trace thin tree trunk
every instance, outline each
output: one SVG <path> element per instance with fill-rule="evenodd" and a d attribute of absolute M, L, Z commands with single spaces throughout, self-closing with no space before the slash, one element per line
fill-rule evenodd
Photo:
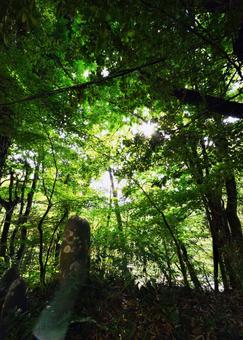
<path fill-rule="evenodd" d="M 3 169 L 5 165 L 6 157 L 7 159 L 8 150 L 10 146 L 11 142 L 9 137 L 5 135 L 0 135 L 0 180 L 1 180 L 3 172 Z"/>
<path fill-rule="evenodd" d="M 211 224 L 214 231 L 215 239 L 216 244 L 217 242 L 217 248 L 222 259 L 224 263 L 227 275 L 230 280 L 230 284 L 232 288 L 240 288 L 241 284 L 237 272 L 232 264 L 234 263 L 234 254 L 232 254 L 232 250 L 231 236 L 224 209 L 220 201 L 215 197 L 211 197 L 208 201 L 209 206 L 211 214 L 212 223 Z"/>
<path fill-rule="evenodd" d="M 120 230 L 122 230 L 123 226 L 121 214 L 119 205 L 118 198 L 117 189 L 115 187 L 113 173 L 111 168 L 110 167 L 108 171 L 109 173 L 111 183 L 112 193 L 114 205 L 114 208 L 117 221 L 119 231 Z"/>
<path fill-rule="evenodd" d="M 223 259 L 224 266 L 232 288 L 241 288 L 241 281 L 239 278 L 239 266 L 235 265 L 237 261 L 234 258 L 234 245 L 232 241 L 232 233 L 225 209 L 222 203 L 222 193 L 223 183 L 219 181 L 214 186 L 207 189 L 203 196 L 203 201 L 206 211 L 211 231 L 211 235 L 213 240 L 214 268 L 214 274 L 215 288 L 218 289 L 218 266 L 219 258 Z M 197 149 L 197 143 L 191 146 L 192 157 L 189 157 L 189 161 L 190 165 L 193 170 L 195 179 L 197 184 L 200 185 L 207 181 L 207 177 L 209 175 L 209 162 L 204 144 L 201 142 L 202 151 L 204 162 L 204 168 L 206 172 L 206 177 L 204 176 Z M 224 135 L 220 135 L 215 139 L 215 143 L 219 152 L 219 158 L 223 163 L 225 156 L 227 160 L 228 147 L 227 140 Z M 230 186 L 231 191 L 230 192 L 232 196 L 236 199 L 236 185 L 234 191 L 234 187 Z M 232 209 L 236 214 L 236 201 Z M 216 123 L 220 124 L 221 123 L 216 120 Z M 224 273 L 221 273 L 223 279 Z M 220 268 L 223 268 L 222 263 Z M 239 236 L 239 231 L 237 235 Z"/>
<path fill-rule="evenodd" d="M 13 213 L 14 209 L 14 206 L 10 206 L 8 210 L 6 212 L 5 220 L 4 222 L 3 229 L 0 241 L 0 256 L 5 258 L 6 260 L 7 242 L 9 232 L 9 230 L 11 223 Z"/>
<path fill-rule="evenodd" d="M 39 254 L 38 259 L 39 259 L 40 277 L 40 283 L 43 287 L 45 284 L 45 268 L 43 258 L 44 253 L 43 234 L 43 225 L 46 218 L 52 206 L 52 204 L 48 204 L 48 206 L 45 212 L 39 222 L 37 227 L 39 235 Z"/>
<path fill-rule="evenodd" d="M 196 274 L 194 267 L 189 258 L 187 252 L 185 245 L 180 241 L 180 247 L 182 251 L 183 257 L 184 260 L 187 266 L 189 274 L 194 285 L 196 289 L 200 290 L 201 289 L 202 289 L 201 285 Z"/>
<path fill-rule="evenodd" d="M 50 242 L 48 248 L 46 257 L 43 270 L 44 272 L 44 277 L 43 281 L 45 282 L 45 277 L 46 269 L 49 257 L 53 243 L 55 235 L 58 229 L 66 219 L 68 216 L 68 209 L 66 208 L 63 214 L 63 215 L 56 225 L 53 231 Z"/>
<path fill-rule="evenodd" d="M 15 239 L 17 234 L 22 220 L 25 201 L 25 191 L 28 179 L 29 173 L 28 168 L 28 164 L 26 161 L 25 166 L 26 164 L 25 170 L 26 170 L 23 183 L 21 188 L 20 205 L 19 212 L 19 216 L 14 229 L 10 240 L 9 253 L 10 258 L 13 258 L 15 251 Z"/>
<path fill-rule="evenodd" d="M 183 277 L 183 282 L 184 280 L 185 287 L 190 288 L 190 286 L 187 276 L 187 269 L 185 264 L 184 261 L 183 257 L 181 253 L 181 249 L 180 249 L 179 245 L 176 244 L 177 257 L 178 257 L 180 265 L 181 272 Z"/>
<path fill-rule="evenodd" d="M 15 208 L 19 201 L 19 199 L 17 195 L 17 186 L 14 193 L 14 174 L 12 171 L 10 174 L 10 181 L 8 191 L 9 191 L 9 195 L 8 200 L 3 200 L 5 199 L 0 198 L 0 202 L 3 207 L 5 208 L 6 212 L 2 233 L 0 241 L 0 256 L 4 257 L 6 261 L 7 259 L 7 253 L 6 255 L 7 249 L 7 241 L 13 213 Z M 15 195 L 13 198 L 13 192 Z"/>
<path fill-rule="evenodd" d="M 107 217 L 106 230 L 109 226 L 112 212 L 112 189 L 110 192 L 109 206 L 108 215 L 107 213 Z"/>
<path fill-rule="evenodd" d="M 40 273 L 40 282 L 41 286 L 45 286 L 45 267 L 43 259 L 44 251 L 44 247 L 43 226 L 44 222 L 48 214 L 52 207 L 52 199 L 55 191 L 58 174 L 57 162 L 55 156 L 54 147 L 51 139 L 49 135 L 48 134 L 48 138 L 50 143 L 55 169 L 55 174 L 51 190 L 49 195 L 45 184 L 44 176 L 43 177 L 43 187 L 46 198 L 48 202 L 47 208 L 39 222 L 37 226 L 37 228 L 39 235 L 39 256 L 38 254 Z M 42 170 L 43 176 L 44 174 L 44 165 L 42 162 Z"/>
<path fill-rule="evenodd" d="M 214 235 L 213 237 L 212 235 L 213 252 L 214 276 L 214 288 L 217 293 L 219 290 L 219 282 L 218 278 L 219 270 L 219 254 L 217 242 Z M 222 276 L 223 278 L 223 275 Z"/>
<path fill-rule="evenodd" d="M 240 254 L 242 254 L 243 256 L 243 238 L 241 225 L 240 220 L 237 214 L 237 191 L 235 178 L 236 177 L 232 176 L 228 178 L 227 177 L 225 182 L 226 186 L 227 198 L 226 215 L 228 220 L 231 232 L 232 238 L 237 244 L 239 248 Z"/>
<path fill-rule="evenodd" d="M 176 249 L 177 256 L 179 261 L 184 283 L 187 288 L 191 288 L 187 277 L 187 271 L 186 266 L 184 262 L 179 242 L 172 228 L 168 222 L 164 213 L 151 198 L 150 196 L 143 188 L 136 179 L 132 178 L 132 179 L 136 185 L 140 188 L 145 196 L 151 204 L 157 211 L 162 217 L 164 224 L 168 231 L 175 245 Z"/>
<path fill-rule="evenodd" d="M 213 225 L 209 210 L 208 211 L 207 201 L 205 197 L 203 197 L 203 200 L 206 211 L 206 215 L 208 220 L 210 230 L 212 239 L 213 261 L 214 277 L 214 288 L 215 292 L 218 292 L 219 290 L 219 254 L 218 243 L 217 239 L 218 239 L 217 235 L 218 231 L 216 230 L 214 230 L 214 225 Z"/>
<path fill-rule="evenodd" d="M 17 262 L 20 262 L 23 256 L 25 250 L 27 237 L 27 229 L 25 225 L 29 217 L 33 203 L 33 200 L 37 185 L 39 173 L 39 165 L 40 167 L 39 161 L 36 165 L 34 175 L 32 182 L 31 188 L 27 196 L 27 202 L 24 214 L 21 219 L 20 221 L 21 233 L 21 240 L 20 247 L 17 252 L 16 257 Z"/>
<path fill-rule="evenodd" d="M 230 287 L 230 285 L 228 277 L 227 277 L 225 265 L 223 261 L 222 255 L 219 254 L 219 265 L 221 273 L 222 280 L 224 288 L 224 290 L 228 291 Z"/>
<path fill-rule="evenodd" d="M 169 287 L 173 286 L 172 285 L 172 275 L 171 264 L 171 260 L 169 254 L 169 252 L 165 241 L 163 238 L 163 245 L 165 250 L 166 260 L 168 274 L 166 275 L 168 282 Z"/>

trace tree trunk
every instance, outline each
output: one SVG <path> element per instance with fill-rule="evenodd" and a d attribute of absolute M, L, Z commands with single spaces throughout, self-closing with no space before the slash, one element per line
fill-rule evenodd
<path fill-rule="evenodd" d="M 4 135 L 0 135 L 0 179 L 1 181 L 4 165 L 5 165 L 5 161 L 7 157 L 8 151 L 10 144 L 10 139 L 9 137 Z"/>
<path fill-rule="evenodd" d="M 119 205 L 118 201 L 118 197 L 117 190 L 115 187 L 113 173 L 111 168 L 110 167 L 108 171 L 109 173 L 111 183 L 112 193 L 114 205 L 114 208 L 117 221 L 119 231 L 120 230 L 122 230 L 122 219 Z"/>
<path fill-rule="evenodd" d="M 190 286 L 187 276 L 187 272 L 186 265 L 185 265 L 183 257 L 181 253 L 181 249 L 180 249 L 179 245 L 176 244 L 177 257 L 178 257 L 179 262 L 182 275 L 185 287 L 188 288 L 190 288 Z"/>
<path fill-rule="evenodd" d="M 220 268 L 225 268 L 225 273 L 221 272 L 222 278 L 228 276 L 231 288 L 241 288 L 241 278 L 239 261 L 234 257 L 235 248 L 232 236 L 232 232 L 227 213 L 223 205 L 222 192 L 224 184 L 221 178 L 212 186 L 208 186 L 207 178 L 209 174 L 209 163 L 205 147 L 201 144 L 204 164 L 202 165 L 197 149 L 197 137 L 195 137 L 195 143 L 191 145 L 191 155 L 189 155 L 189 163 L 193 173 L 195 180 L 198 185 L 206 184 L 206 189 L 202 196 L 208 219 L 213 243 L 214 267 L 214 273 L 215 289 L 218 289 L 218 269 L 219 259 L 221 259 L 221 264 Z M 228 184 L 227 194 L 230 195 L 229 204 L 229 209 L 234 218 L 234 222 L 236 221 L 234 233 L 237 235 L 237 240 L 241 239 L 242 234 L 239 230 L 239 224 L 237 224 L 237 214 L 236 210 L 237 204 L 236 186 L 232 174 L 231 180 Z M 218 134 L 214 141 L 217 149 L 220 162 L 225 163 L 228 159 L 228 142 L 224 134 Z M 217 125 L 218 123 L 220 128 L 222 128 L 220 119 L 215 119 Z M 203 170 L 205 170 L 206 175 L 205 176 Z"/>
<path fill-rule="evenodd" d="M 50 241 L 47 251 L 46 258 L 44 264 L 44 275 L 46 272 L 46 270 L 48 262 L 52 247 L 53 247 L 54 239 L 56 233 L 58 229 L 63 223 L 67 218 L 68 217 L 69 209 L 66 207 L 65 206 L 63 216 L 61 218 L 57 223 L 54 228 Z M 55 249 L 55 258 L 60 256 L 59 255 L 59 253 L 57 256 L 56 251 L 57 251 L 57 247 Z M 45 278 L 44 276 L 44 280 L 45 282 Z M 55 245 L 57 246 L 57 244 Z"/>
<path fill-rule="evenodd" d="M 166 260 L 167 270 L 168 273 L 166 274 L 167 282 L 170 288 L 172 285 L 172 275 L 171 260 L 170 255 L 165 241 L 163 238 L 163 244 L 165 251 Z"/>
<path fill-rule="evenodd" d="M 214 289 L 217 293 L 219 290 L 219 252 L 217 238 L 217 234 L 215 230 L 214 231 L 214 226 L 211 219 L 210 213 L 208 209 L 207 202 L 207 201 L 204 196 L 203 198 L 204 204 L 206 211 L 206 213 L 210 229 L 210 232 L 212 237 L 212 241 L 213 259 L 214 279 Z"/>
<path fill-rule="evenodd" d="M 229 101 L 221 98 L 209 95 L 204 95 L 197 91 L 189 89 L 183 88 L 181 89 L 175 89 L 173 94 L 177 98 L 183 103 L 188 104 L 194 105 L 198 108 L 200 104 L 204 106 L 207 113 L 211 113 L 213 112 L 218 114 L 222 116 L 230 116 L 243 119 L 243 104 L 241 103 Z"/>
<path fill-rule="evenodd" d="M 16 186 L 14 191 L 14 181 L 15 179 L 13 171 L 11 171 L 10 174 L 8 192 L 8 200 L 2 199 L 0 196 L 0 203 L 4 208 L 6 210 L 6 214 L 3 228 L 0 243 L 0 256 L 2 256 L 7 260 L 6 252 L 7 248 L 7 241 L 11 222 L 13 213 L 16 206 L 19 202 L 19 197 L 17 196 L 18 192 L 18 180 L 16 180 Z"/>
<path fill-rule="evenodd" d="M 21 237 L 20 235 L 20 246 L 17 252 L 15 260 L 18 262 L 21 260 L 25 250 L 26 241 L 27 237 L 27 229 L 25 224 L 28 220 L 31 210 L 33 202 L 34 195 L 36 188 L 38 180 L 39 168 L 39 163 L 37 163 L 34 171 L 34 175 L 31 186 L 30 190 L 27 195 L 27 202 L 25 202 L 25 194 L 28 178 L 29 180 L 29 172 L 26 164 L 26 173 L 24 181 L 21 190 L 20 207 L 18 219 L 16 223 L 16 226 L 12 234 L 10 242 L 10 249 L 9 253 L 11 258 L 13 259 L 15 254 L 15 239 L 20 228 Z M 26 208 L 25 206 L 26 203 Z M 25 207 L 25 212 L 24 210 Z"/>
<path fill-rule="evenodd" d="M 196 289 L 200 290 L 202 288 L 197 276 L 193 265 L 189 259 L 185 245 L 180 241 L 180 247 L 182 252 L 183 258 L 187 266 L 189 274 L 194 285 Z"/>
<path fill-rule="evenodd" d="M 222 206 L 223 213 L 223 217 L 227 226 L 229 230 L 229 235 L 227 235 L 228 241 L 226 245 L 224 257 L 225 266 L 228 267 L 228 274 L 230 277 L 230 281 L 232 281 L 232 287 L 239 288 L 243 287 L 243 237 L 242 233 L 241 224 L 237 214 L 237 190 L 235 178 L 229 154 L 229 143 L 227 138 L 224 132 L 224 127 L 220 118 L 215 117 L 215 122 L 217 125 L 219 133 L 214 137 L 215 144 L 218 152 L 218 160 L 228 167 L 223 175 L 226 190 L 227 200 L 226 208 Z M 222 202 L 222 196 L 221 199 Z"/>
<path fill-rule="evenodd" d="M 241 288 L 241 281 L 239 275 L 239 268 L 235 264 L 235 256 L 233 252 L 233 246 L 231 238 L 231 235 L 226 215 L 224 208 L 219 197 L 210 193 L 208 196 L 208 206 L 211 216 L 212 238 L 214 238 L 215 244 L 217 247 L 220 256 L 225 266 L 226 273 L 229 278 L 230 284 L 232 288 Z M 223 273 L 221 272 L 221 273 L 223 277 Z"/>
<path fill-rule="evenodd" d="M 230 285 L 229 280 L 227 276 L 226 271 L 225 264 L 224 264 L 222 256 L 219 253 L 219 265 L 221 273 L 222 280 L 224 288 L 224 290 L 228 291 L 230 289 Z"/>
<path fill-rule="evenodd" d="M 6 212 L 5 220 L 4 222 L 3 229 L 0 241 L 0 256 L 5 258 L 6 260 L 7 242 L 7 241 L 9 230 L 11 223 L 13 213 L 14 209 L 14 206 L 10 205 L 8 210 Z"/>
<path fill-rule="evenodd" d="M 90 227 L 88 221 L 75 216 L 69 219 L 64 230 L 64 236 L 61 248 L 60 261 L 60 287 L 48 307 L 42 311 L 40 318 L 34 330 L 34 335 L 39 339 L 64 339 L 70 319 L 72 310 L 78 298 L 79 292 L 87 280 L 89 272 L 90 244 Z"/>
<path fill-rule="evenodd" d="M 218 272 L 219 266 L 219 253 L 217 243 L 215 237 L 216 236 L 212 236 L 213 249 L 213 253 L 214 275 L 214 288 L 217 293 L 219 290 Z"/>
<path fill-rule="evenodd" d="M 20 262 L 23 256 L 25 250 L 27 237 L 27 229 L 25 225 L 29 217 L 33 203 L 33 200 L 37 185 L 39 172 L 39 168 L 40 164 L 38 163 L 37 163 L 35 168 L 34 175 L 32 182 L 31 188 L 27 196 L 27 202 L 26 206 L 25 211 L 20 221 L 21 233 L 21 241 L 20 246 L 16 255 L 16 258 L 17 262 Z"/>
<path fill-rule="evenodd" d="M 235 178 L 236 177 L 232 176 L 228 178 L 227 177 L 225 182 L 226 186 L 227 198 L 226 215 L 228 220 L 231 232 L 232 240 L 235 241 L 239 248 L 240 249 L 238 249 L 241 255 L 243 255 L 243 238 L 241 224 L 239 218 L 237 214 L 237 192 Z"/>
<path fill-rule="evenodd" d="M 41 286 L 45 286 L 45 269 L 43 257 L 44 255 L 44 244 L 43 225 L 46 218 L 48 214 L 51 209 L 52 205 L 53 204 L 49 203 L 42 217 L 38 223 L 37 228 L 39 235 L 39 255 L 38 255 L 40 274 L 40 282 Z"/>

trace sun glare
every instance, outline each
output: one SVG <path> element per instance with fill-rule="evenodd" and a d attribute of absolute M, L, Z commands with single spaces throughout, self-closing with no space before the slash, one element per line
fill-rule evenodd
<path fill-rule="evenodd" d="M 94 179 L 92 180 L 90 185 L 92 189 L 103 192 L 105 195 L 109 196 L 110 194 L 110 185 L 111 187 L 109 174 L 110 173 L 106 172 L 99 178 L 94 180 Z"/>
<path fill-rule="evenodd" d="M 88 78 L 91 73 L 89 70 L 85 70 L 83 73 L 84 78 Z"/>
<path fill-rule="evenodd" d="M 91 181 L 90 187 L 95 190 L 102 192 L 105 196 L 109 197 L 110 196 L 111 186 L 110 176 L 108 172 L 109 171 L 107 171 L 103 173 L 102 176 L 97 179 Z M 118 182 L 116 178 L 114 176 L 114 183 L 118 194 L 118 198 L 121 198 L 122 196 L 122 191 L 123 187 L 127 184 L 127 181 L 124 179 Z"/>
<path fill-rule="evenodd" d="M 139 125 L 137 124 L 133 125 L 131 129 L 132 134 L 136 134 L 138 133 L 142 134 L 147 138 L 149 138 L 155 133 L 157 126 L 155 123 L 149 122 L 145 122 Z"/>
<path fill-rule="evenodd" d="M 229 123 L 234 123 L 240 120 L 238 119 L 240 118 L 231 117 L 229 117 L 223 120 L 224 122 L 224 123 L 228 124 Z"/>
<path fill-rule="evenodd" d="M 107 68 L 106 67 L 102 70 L 101 74 L 103 77 L 107 77 L 109 74 L 109 72 Z"/>

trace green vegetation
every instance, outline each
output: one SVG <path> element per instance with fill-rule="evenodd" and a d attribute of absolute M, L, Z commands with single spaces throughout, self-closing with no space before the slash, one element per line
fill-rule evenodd
<path fill-rule="evenodd" d="M 59 271 L 59 256 L 65 224 L 70 216 L 77 215 L 88 220 L 91 227 L 91 248 L 90 283 L 85 287 L 84 308 L 79 306 L 74 319 L 80 320 L 84 338 L 145 339 L 190 339 L 202 335 L 202 339 L 238 339 L 243 334 L 238 307 L 243 288 L 242 184 L 243 68 L 243 1 L 222 0 L 104 1 L 84 1 L 12 0 L 3 2 L 0 6 L 0 208 L 0 274 L 14 265 L 27 283 L 29 294 L 31 316 L 16 316 L 16 330 L 23 320 L 29 335 L 45 301 L 53 294 Z M 150 314 L 155 315 L 154 333 L 147 324 Z M 193 303 L 201 309 L 194 326 Z M 108 311 L 109 300 L 114 306 L 114 321 Z M 231 321 L 226 328 L 220 327 L 228 314 Z M 229 314 L 220 310 L 220 303 L 229 308 Z M 210 312 L 206 309 L 204 300 L 214 307 Z M 137 319 L 138 323 L 126 322 L 129 318 Z M 210 321 L 205 316 L 206 310 L 212 316 Z M 87 332 L 92 327 L 100 331 Z"/>

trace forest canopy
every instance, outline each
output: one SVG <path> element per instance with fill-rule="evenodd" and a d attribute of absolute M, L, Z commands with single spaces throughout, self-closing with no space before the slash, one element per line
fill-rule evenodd
<path fill-rule="evenodd" d="M 1 11 L 1 147 L 0 163 L 2 228 L 0 252 L 5 264 L 13 261 L 26 262 L 31 248 L 35 253 L 27 271 L 37 275 L 38 269 L 44 283 L 46 272 L 55 265 L 55 247 L 59 244 L 63 221 L 71 214 L 82 214 L 91 221 L 95 249 L 93 253 L 100 266 L 106 266 L 109 255 L 100 257 L 100 252 L 110 253 L 113 248 L 127 255 L 127 263 L 144 263 L 145 269 L 155 267 L 152 275 L 161 276 L 170 284 L 182 277 L 185 284 L 205 285 L 205 277 L 211 282 L 212 270 L 216 289 L 222 279 L 225 287 L 239 287 L 241 280 L 239 257 L 243 250 L 242 233 L 237 205 L 240 200 L 240 179 L 242 159 L 241 140 L 242 114 L 242 5 L 240 1 L 166 1 L 149 3 L 145 1 L 94 3 L 81 2 L 14 1 L 3 4 Z M 106 192 L 98 191 L 91 184 L 106 173 L 111 175 L 107 177 Z M 149 127 L 153 130 L 148 137 L 142 131 Z"/>
<path fill-rule="evenodd" d="M 141 287 L 148 282 L 160 282 L 171 287 L 179 285 L 199 290 L 206 289 L 217 291 L 243 288 L 242 183 L 243 68 L 243 2 L 222 0 L 104 1 L 81 1 L 14 0 L 0 2 L 0 79 L 0 213 L 1 223 L 0 246 L 1 272 L 15 264 L 29 285 L 44 286 L 53 279 L 59 270 L 58 261 L 64 226 L 70 216 L 78 215 L 88 220 L 91 227 L 91 271 L 98 272 L 104 277 L 115 275 L 132 279 Z"/>

